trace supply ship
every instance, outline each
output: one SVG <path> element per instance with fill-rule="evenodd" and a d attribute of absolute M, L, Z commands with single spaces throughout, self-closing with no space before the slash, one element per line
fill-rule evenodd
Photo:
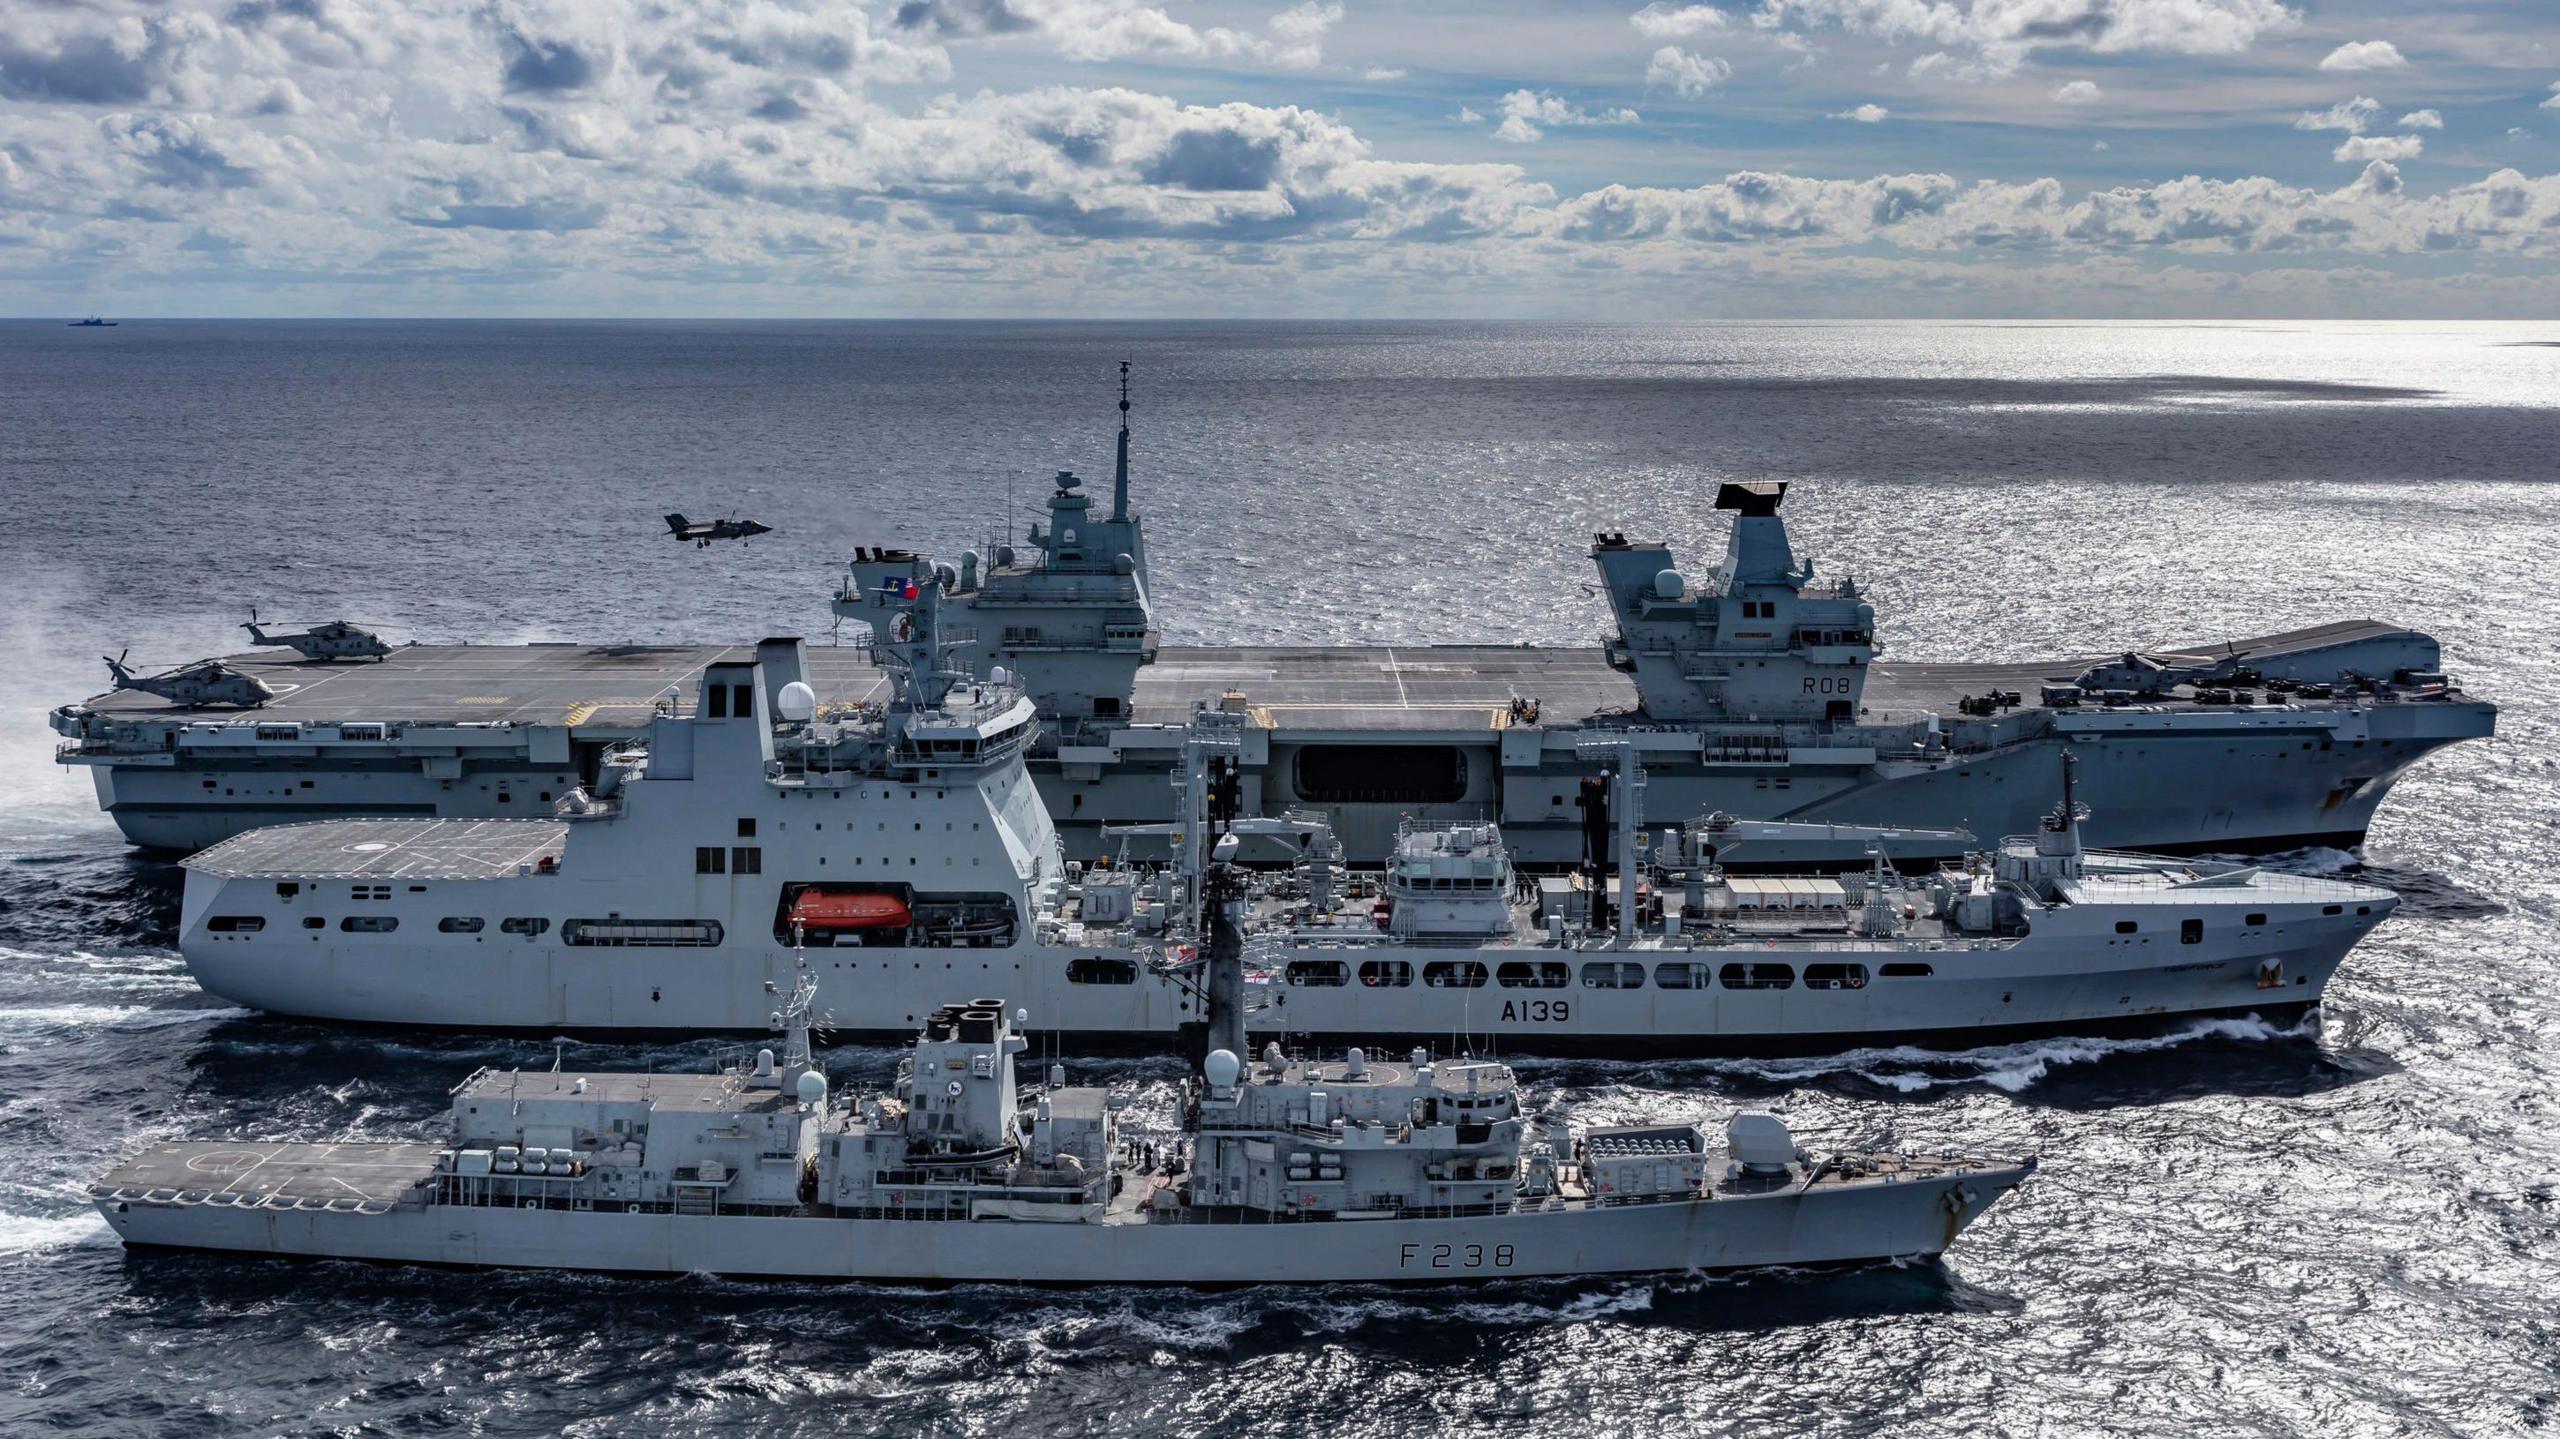
<path fill-rule="evenodd" d="M 1408 827 L 1498 823 L 1518 864 L 1549 870 L 1585 857 L 1580 786 L 1599 771 L 1585 741 L 1624 732 L 1641 753 L 1653 813 L 1939 829 L 1991 836 L 2032 832 L 2049 805 L 2060 750 L 2075 752 L 2094 845 L 2154 853 L 2242 853 L 2357 844 L 2398 777 L 2436 747 L 2493 733 L 2497 709 L 2449 680 L 2433 637 L 2372 619 L 2041 664 L 1935 663 L 1886 660 L 1872 598 L 1851 578 L 1818 580 L 1787 539 L 1783 482 L 1720 484 L 1712 504 L 1733 519 L 1722 563 L 1693 577 L 1666 546 L 1603 532 L 1589 548 L 1613 628 L 1592 648 L 1161 645 L 1141 517 L 1131 504 L 1126 386 L 1108 509 L 1063 471 L 1022 545 L 992 544 L 954 567 L 955 651 L 981 677 L 1003 668 L 1040 714 L 1027 763 L 1070 855 L 1105 855 L 1105 825 L 1167 821 L 1182 726 L 1203 705 L 1245 714 L 1242 808 L 1257 816 L 1319 810 L 1352 860 L 1384 861 Z M 61 761 L 91 768 L 102 807 L 137 846 L 193 852 L 263 825 L 342 818 L 486 819 L 545 815 L 563 795 L 598 784 L 607 756 L 665 713 L 691 716 L 706 672 L 754 660 L 748 645 L 408 645 L 353 667 L 298 652 L 255 651 L 200 665 L 224 684 L 119 688 L 51 712 Z M 861 632 L 848 644 L 806 646 L 803 672 L 824 717 L 884 706 L 893 688 Z M 860 631 L 881 617 L 862 583 L 880 549 L 856 549 L 833 606 Z M 1862 847 L 1755 845 L 1750 864 L 1863 866 Z"/>
<path fill-rule="evenodd" d="M 1976 845 L 1960 832 L 1659 814 L 1637 728 L 1586 731 L 1584 757 L 1605 771 L 1581 792 L 1588 865 L 1538 879 L 1516 865 L 1500 825 L 1405 826 L 1385 866 L 1352 863 L 1324 814 L 1248 815 L 1242 800 L 1250 714 L 1206 705 L 1160 736 L 1178 747 L 1167 821 L 1110 826 L 1121 851 L 1107 863 L 1070 860 L 1026 762 L 1039 717 L 1003 666 L 976 679 L 945 645 L 961 574 L 917 555 L 874 551 L 861 564 L 895 698 L 879 713 L 823 720 L 790 641 L 707 671 L 691 715 L 663 714 L 542 820 L 352 819 L 258 828 L 189 858 L 178 944 L 207 991 L 256 1008 L 331 1020 L 548 1031 L 752 1031 L 797 969 L 849 1033 L 909 1034 L 958 987 L 1006 994 L 1077 1040 L 1150 1045 L 1202 1018 L 1188 975 L 1224 916 L 1251 965 L 1236 1007 L 1256 1032 L 1338 1039 L 1461 1037 L 1559 1052 L 1812 1052 L 1868 1044 L 2145 1028 L 2204 1014 L 2299 1015 L 2396 899 L 2385 890 L 2232 863 L 2116 854 L 2084 846 L 2069 751 L 2057 766 L 2058 804 L 2028 833 L 1913 877 L 1900 872 L 1913 854 Z M 1866 852 L 1864 875 L 1737 876 L 1731 861 L 1767 848 Z M 1198 839 L 1212 832 L 1235 858 L 1259 846 L 1269 863 L 1204 869 Z"/>

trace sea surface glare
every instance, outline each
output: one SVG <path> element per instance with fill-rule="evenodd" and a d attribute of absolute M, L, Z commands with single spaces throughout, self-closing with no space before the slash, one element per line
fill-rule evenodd
<path fill-rule="evenodd" d="M 2560 1427 L 2560 763 L 2552 720 L 2560 689 L 2560 330 L 2530 325 L 1195 325 L 148 323 L 80 332 L 53 320 L 0 325 L 0 605 L 9 670 L 0 709 L 0 1434 L 113 1436 L 274 1433 L 1155 1434 L 2521 1435 Z M 1135 471 L 1167 641 L 1590 644 L 1605 622 L 1583 550 L 1595 528 L 1671 540 L 1694 571 L 1720 554 L 1717 479 L 1785 478 L 1799 551 L 1871 588 L 1889 651 L 1913 659 L 2074 657 L 2371 614 L 2431 630 L 2460 682 L 2502 704 L 2501 736 L 2425 760 L 2388 801 L 2363 855 L 2308 851 L 2282 863 L 2382 882 L 2407 896 L 2298 1031 L 2220 1022 L 2151 1042 L 2040 1042 L 1944 1055 L 1895 1049 L 1785 1062 L 1520 1063 L 1542 1100 L 1593 1124 L 1776 1104 L 1806 1140 L 2044 1158 L 2045 1169 L 1937 1264 L 1828 1275 L 1501 1285 L 1475 1291 L 1024 1292 L 631 1280 L 124 1255 L 79 1189 L 125 1149 L 181 1135 L 423 1138 L 474 1065 L 549 1065 L 548 1043 L 336 1030 L 228 1009 L 193 988 L 172 946 L 179 875 L 124 848 L 81 771 L 54 765 L 43 712 L 102 687 L 101 653 L 162 665 L 241 648 L 240 620 L 356 618 L 399 640 L 730 640 L 832 633 L 825 595 L 852 543 L 897 542 L 949 557 L 1023 525 L 1061 467 L 1108 491 L 1115 361 L 1135 359 Z M 759 518 L 776 534 L 699 550 L 665 537 L 663 513 Z M 1140 1112 L 1166 1113 L 1178 1066 L 1146 1058 L 1073 1065 L 1084 1078 L 1145 1085 Z M 569 1048 L 572 1068 L 701 1063 L 706 1045 Z M 892 1050 L 834 1052 L 837 1084 L 885 1082 Z"/>

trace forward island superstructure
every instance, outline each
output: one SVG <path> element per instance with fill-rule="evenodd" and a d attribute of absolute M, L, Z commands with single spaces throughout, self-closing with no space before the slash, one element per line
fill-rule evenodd
<path fill-rule="evenodd" d="M 1383 861 L 1407 824 L 1497 823 L 1523 866 L 1558 868 L 1582 859 L 1580 785 L 1596 772 L 1583 741 L 1593 732 L 1629 732 L 1644 754 L 1654 812 L 1960 830 L 1987 836 L 2028 831 L 2045 810 L 2058 751 L 2077 752 L 2097 844 L 2149 852 L 2244 852 L 2360 842 L 2377 807 L 2406 768 L 2436 747 L 2491 733 L 2496 709 L 2447 680 L 2433 638 L 2361 620 L 2255 638 L 2041 664 L 1937 664 L 1885 660 L 1874 598 L 1848 577 L 1819 579 L 1787 540 L 1783 482 L 1719 484 L 1712 502 L 1734 520 L 1722 563 L 1694 575 L 1665 546 L 1604 532 L 1590 547 L 1612 623 L 1600 648 L 1175 647 L 1161 644 L 1142 520 L 1131 503 L 1126 391 L 1109 509 L 1062 472 L 1023 548 L 997 543 L 957 564 L 948 596 L 977 638 L 958 657 L 979 677 L 1003 667 L 1043 717 L 1029 764 L 1071 857 L 1108 853 L 1107 824 L 1165 821 L 1180 729 L 1202 704 L 1247 714 L 1240 789 L 1245 813 L 1323 812 L 1350 858 Z M 411 646 L 358 669 L 262 654 L 222 662 L 256 689 L 204 703 L 127 687 L 53 712 L 63 762 L 92 767 L 103 807 L 137 844 L 192 851 L 262 824 L 340 817 L 501 818 L 541 813 L 561 795 L 597 783 L 607 754 L 649 728 L 660 708 L 687 715 L 705 672 L 749 659 L 746 649 L 698 646 Z M 808 648 L 802 670 L 827 715 L 884 702 L 891 683 L 861 643 Z M 866 544 L 834 597 L 840 624 L 869 628 Z M 1771 843 L 1752 862 L 1777 865 L 1841 860 Z"/>

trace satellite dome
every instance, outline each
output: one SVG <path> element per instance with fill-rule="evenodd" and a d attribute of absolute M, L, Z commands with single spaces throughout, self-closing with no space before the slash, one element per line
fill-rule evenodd
<path fill-rule="evenodd" d="M 801 1102 L 814 1105 L 824 1100 L 828 1090 L 828 1081 L 822 1073 L 814 1070 L 801 1072 L 796 1082 L 797 1097 Z"/>
<path fill-rule="evenodd" d="M 804 682 L 795 680 L 783 686 L 776 697 L 776 709 L 782 719 L 789 722 L 804 723 L 814 719 L 817 708 L 816 697 L 812 688 Z"/>
<path fill-rule="evenodd" d="M 1113 562 L 1113 571 L 1116 575 L 1125 576 L 1133 575 L 1135 571 L 1135 562 L 1133 556 L 1125 552 L 1115 555 Z"/>
<path fill-rule="evenodd" d="M 1654 586 L 1657 596 L 1664 599 L 1679 599 L 1685 592 L 1685 577 L 1675 569 L 1666 569 L 1656 573 Z"/>
<path fill-rule="evenodd" d="M 1208 1083 L 1215 1089 L 1232 1089 L 1241 1073 L 1243 1063 L 1233 1051 L 1223 1048 L 1210 1051 L 1204 1062 L 1203 1073 Z"/>

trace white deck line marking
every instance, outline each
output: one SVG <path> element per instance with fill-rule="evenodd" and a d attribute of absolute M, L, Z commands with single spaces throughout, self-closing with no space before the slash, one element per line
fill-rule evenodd
<path fill-rule="evenodd" d="M 1385 650 L 1390 675 L 1395 678 L 1398 690 L 1400 707 L 1410 707 L 1395 650 L 1391 647 Z"/>

